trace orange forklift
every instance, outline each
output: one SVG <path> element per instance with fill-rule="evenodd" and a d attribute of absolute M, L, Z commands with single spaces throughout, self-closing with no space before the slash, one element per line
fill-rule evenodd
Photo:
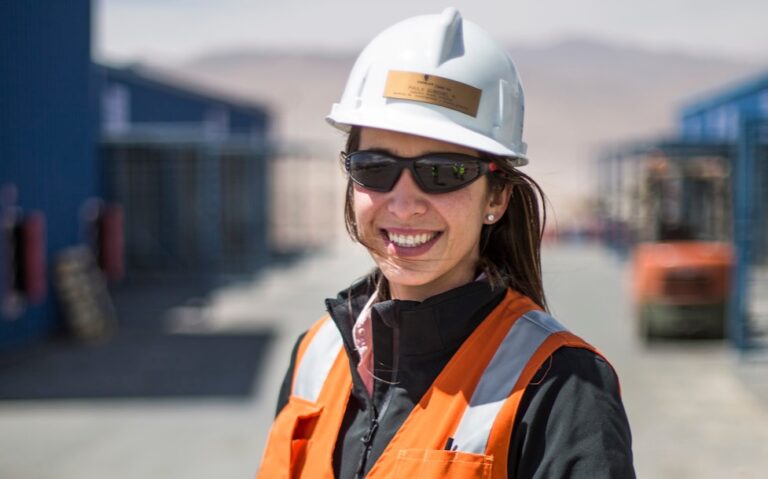
<path fill-rule="evenodd" d="M 730 242 L 732 225 L 728 155 L 713 156 L 658 150 L 647 155 L 638 169 L 636 187 L 632 200 L 635 231 L 638 241 L 631 253 L 632 288 L 639 334 L 646 340 L 667 337 L 724 338 L 730 291 L 730 275 L 735 255 Z"/>
<path fill-rule="evenodd" d="M 628 253 L 631 261 L 632 293 L 639 333 L 644 340 L 668 337 L 694 337 L 723 338 L 726 332 L 727 316 L 731 285 L 730 276 L 734 262 L 730 167 L 734 152 L 731 145 L 720 143 L 693 143 L 673 141 L 660 141 L 652 143 L 626 145 L 601 159 L 601 217 L 607 230 L 605 237 L 608 244 L 621 254 Z"/>

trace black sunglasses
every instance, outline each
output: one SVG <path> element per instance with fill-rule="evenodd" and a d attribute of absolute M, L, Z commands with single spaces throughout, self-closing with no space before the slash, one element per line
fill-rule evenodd
<path fill-rule="evenodd" d="M 408 169 L 422 191 L 429 193 L 445 193 L 459 189 L 473 182 L 486 173 L 495 170 L 495 166 L 487 160 L 460 153 L 433 153 L 411 158 L 404 158 L 379 150 L 363 150 L 350 153 L 341 152 L 347 173 L 355 183 L 367 189 L 379 192 L 390 192 L 404 169 Z"/>

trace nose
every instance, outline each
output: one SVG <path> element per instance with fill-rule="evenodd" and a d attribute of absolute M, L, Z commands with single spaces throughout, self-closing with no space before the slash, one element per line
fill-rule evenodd
<path fill-rule="evenodd" d="M 387 206 L 389 212 L 396 217 L 400 219 L 406 220 L 425 213 L 427 209 L 427 202 L 424 194 L 416 183 L 410 170 L 405 169 L 401 174 L 392 190 L 390 191 Z"/>

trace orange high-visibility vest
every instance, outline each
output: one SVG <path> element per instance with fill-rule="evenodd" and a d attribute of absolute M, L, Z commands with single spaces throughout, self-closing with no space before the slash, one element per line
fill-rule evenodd
<path fill-rule="evenodd" d="M 510 289 L 504 299 L 475 330 L 458 350 L 411 412 L 366 476 L 370 479 L 397 478 L 419 479 L 456 478 L 506 478 L 508 451 L 516 412 L 525 389 L 535 374 L 553 352 L 564 346 L 586 348 L 599 354 L 593 347 L 569 332 L 528 298 Z M 351 390 L 351 374 L 339 331 L 329 317 L 324 317 L 310 329 L 298 348 L 291 394 L 287 404 L 278 415 L 272 428 L 257 479 L 289 478 L 333 479 L 333 454 Z"/>

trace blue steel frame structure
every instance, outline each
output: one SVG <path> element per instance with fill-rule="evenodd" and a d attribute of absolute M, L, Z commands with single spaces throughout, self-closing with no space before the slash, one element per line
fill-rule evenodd
<path fill-rule="evenodd" d="M 627 225 L 622 225 L 616 214 L 623 209 L 622 198 L 626 168 L 630 165 L 638 166 L 638 158 L 657 151 L 671 157 L 682 157 L 705 154 L 728 157 L 731 169 L 733 240 L 736 255 L 732 277 L 733 290 L 728 316 L 728 335 L 734 347 L 743 352 L 768 347 L 767 343 L 753 326 L 750 298 L 758 294 L 754 289 L 759 286 L 753 276 L 758 267 L 768 267 L 768 220 L 766 216 L 768 204 L 768 73 L 691 103 L 681 108 L 681 136 L 675 139 L 633 143 L 616 146 L 607 151 L 598 159 L 598 196 L 603 209 L 600 214 L 605 226 L 605 241 L 612 249 L 624 255 L 634 241 Z"/>
<path fill-rule="evenodd" d="M 733 176 L 734 208 L 734 243 L 737 256 L 733 274 L 733 292 L 729 314 L 729 336 L 739 350 L 746 351 L 760 346 L 755 340 L 755 333 L 750 326 L 750 313 L 749 298 L 753 287 L 752 270 L 757 262 L 764 261 L 767 240 L 765 212 L 766 208 L 765 201 L 767 185 L 763 183 L 768 176 L 768 155 L 763 153 L 768 143 L 768 119 L 757 117 L 746 117 L 741 120 L 739 132 L 737 152 L 735 156 Z"/>

